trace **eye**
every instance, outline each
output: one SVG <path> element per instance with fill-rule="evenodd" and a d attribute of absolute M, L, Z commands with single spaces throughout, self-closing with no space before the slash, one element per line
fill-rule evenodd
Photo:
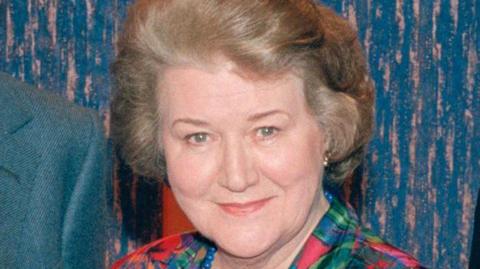
<path fill-rule="evenodd" d="M 279 130 L 278 128 L 269 126 L 270 127 L 262 127 L 257 129 L 257 136 L 259 136 L 262 138 L 268 138 L 274 136 Z"/>
<path fill-rule="evenodd" d="M 202 144 L 206 143 L 209 139 L 209 137 L 207 133 L 195 133 L 190 135 L 189 135 L 185 137 L 188 143 L 193 144 L 197 144 L 195 145 Z"/>

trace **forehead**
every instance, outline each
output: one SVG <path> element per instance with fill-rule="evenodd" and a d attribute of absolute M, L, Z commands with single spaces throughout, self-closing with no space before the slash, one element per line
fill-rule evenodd
<path fill-rule="evenodd" d="M 303 109 L 305 105 L 303 90 L 303 80 L 291 72 L 286 72 L 280 75 L 269 77 L 265 79 L 258 78 L 252 79 L 236 71 L 232 66 L 226 64 L 213 68 L 204 69 L 199 67 L 185 66 L 165 68 L 162 75 L 162 80 L 158 88 L 161 113 L 174 114 L 180 113 L 198 115 L 211 113 L 230 114 L 242 114 L 270 109 L 282 109 L 294 112 L 299 109 Z"/>
<path fill-rule="evenodd" d="M 179 118 L 196 118 L 208 121 L 229 122 L 245 120 L 253 115 L 272 110 L 279 110 L 294 116 L 310 114 L 307 107 L 303 90 L 304 86 L 302 79 L 292 71 L 288 71 L 265 77 L 258 75 L 252 75 L 248 72 L 240 72 L 239 68 L 227 61 L 217 61 L 216 65 L 198 66 L 174 66 L 165 68 L 162 72 L 162 78 L 158 87 L 157 101 L 162 118 L 168 122 L 172 122 Z"/>

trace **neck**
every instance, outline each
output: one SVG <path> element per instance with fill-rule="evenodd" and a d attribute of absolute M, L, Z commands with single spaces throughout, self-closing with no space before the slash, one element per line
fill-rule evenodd
<path fill-rule="evenodd" d="M 217 269 L 284 269 L 288 269 L 300 251 L 302 250 L 303 246 L 310 236 L 320 220 L 329 208 L 329 204 L 322 191 L 320 191 L 316 196 L 308 218 L 302 228 L 285 244 L 277 248 L 269 250 L 255 257 L 249 258 L 244 258 L 233 256 L 219 248 L 215 257 L 212 268 Z"/>

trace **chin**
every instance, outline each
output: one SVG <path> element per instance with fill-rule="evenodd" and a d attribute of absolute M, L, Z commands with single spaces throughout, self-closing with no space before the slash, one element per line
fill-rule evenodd
<path fill-rule="evenodd" d="M 270 249 L 268 245 L 264 246 L 260 246 L 254 242 L 248 242 L 249 244 L 242 243 L 240 244 L 235 244 L 235 242 L 229 242 L 225 244 L 216 244 L 219 250 L 230 256 L 235 257 L 239 259 L 253 259 L 261 256 L 265 253 Z"/>
<path fill-rule="evenodd" d="M 269 251 L 279 240 L 276 236 L 269 231 L 261 230 L 260 229 L 256 231 L 231 231 L 228 235 L 222 234 L 224 235 L 213 239 L 220 251 L 224 252 L 227 254 L 238 258 L 249 259 L 257 257 Z"/>

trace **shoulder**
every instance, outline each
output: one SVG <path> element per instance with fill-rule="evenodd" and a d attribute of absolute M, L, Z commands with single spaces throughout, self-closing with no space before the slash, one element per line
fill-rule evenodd
<path fill-rule="evenodd" d="M 352 251 L 352 259 L 348 268 L 370 268 L 374 265 L 374 268 L 424 268 L 413 256 L 393 246 L 374 234 L 369 229 L 358 227 L 356 234 L 356 239 Z"/>
<path fill-rule="evenodd" d="M 325 218 L 320 224 L 319 231 L 316 235 L 322 242 L 327 242 L 327 246 L 333 246 L 325 257 L 317 264 L 324 264 L 333 265 L 337 268 L 423 268 L 417 260 L 410 255 L 386 242 L 366 228 L 362 226 L 353 208 L 346 202 L 336 199 L 332 199 L 330 206 Z"/>
<path fill-rule="evenodd" d="M 13 117 L 18 117 L 24 119 L 31 119 L 29 123 L 33 126 L 30 130 L 34 132 L 37 130 L 42 133 L 35 138 L 58 139 L 64 139 L 73 142 L 77 142 L 89 143 L 77 138 L 86 138 L 99 135 L 103 129 L 97 114 L 93 111 L 70 102 L 64 98 L 44 90 L 38 89 L 26 83 L 19 81 L 4 73 L 0 73 L 0 103 L 5 110 L 15 110 L 15 114 L 11 113 Z M 78 141 L 74 141 L 76 137 Z"/>
<path fill-rule="evenodd" d="M 185 233 L 183 234 L 170 236 L 150 243 L 138 249 L 117 261 L 112 267 L 112 269 L 129 268 L 151 268 L 147 266 L 158 266 L 154 268 L 178 268 L 179 265 L 182 268 L 187 268 L 186 266 L 194 264 L 196 261 L 201 260 L 197 255 L 206 249 L 206 241 L 197 233 Z"/>

